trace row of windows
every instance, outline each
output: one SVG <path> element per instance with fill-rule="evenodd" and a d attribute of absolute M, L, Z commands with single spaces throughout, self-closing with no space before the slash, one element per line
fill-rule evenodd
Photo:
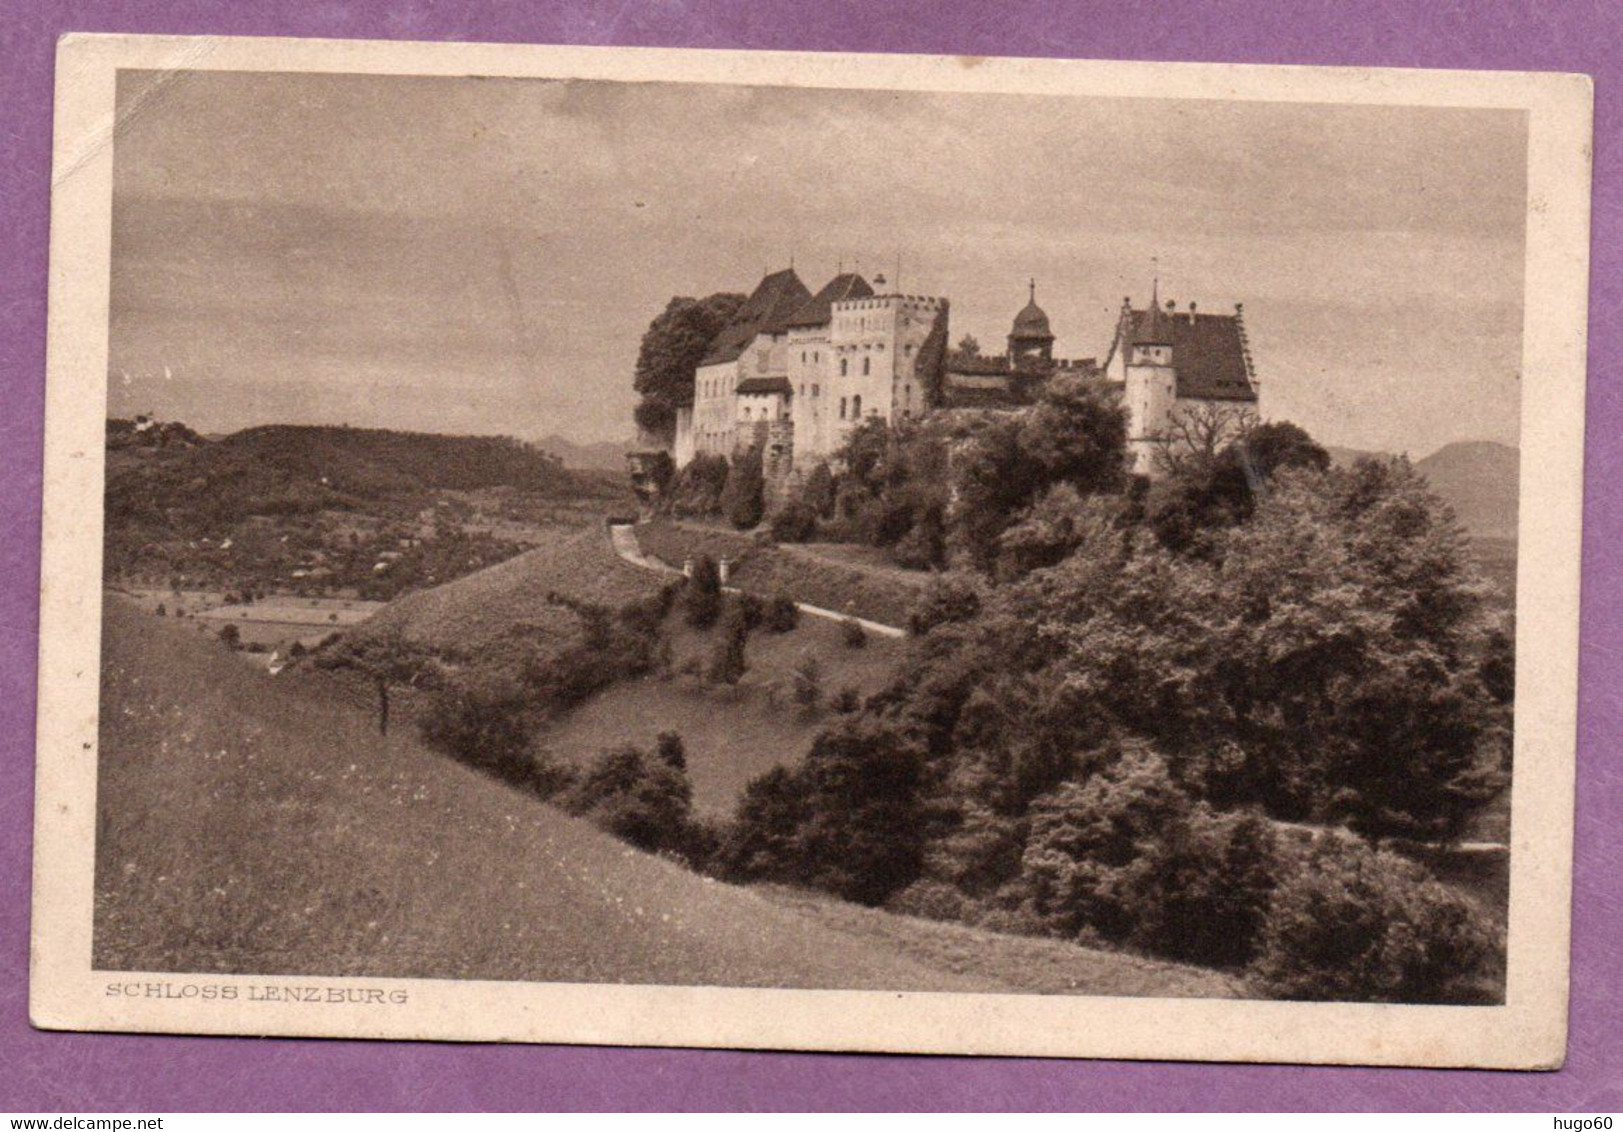
<path fill-rule="evenodd" d="M 911 404 L 911 383 L 903 385 L 905 403 Z M 820 384 L 812 383 L 810 387 L 811 397 L 818 398 L 821 394 Z M 801 382 L 798 388 L 798 395 L 804 399 L 807 395 L 807 383 Z"/>

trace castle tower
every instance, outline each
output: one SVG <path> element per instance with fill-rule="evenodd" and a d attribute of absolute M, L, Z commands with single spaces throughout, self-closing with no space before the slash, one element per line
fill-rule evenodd
<path fill-rule="evenodd" d="M 1135 319 L 1128 300 L 1124 299 L 1123 312 L 1129 330 L 1121 344 L 1124 367 L 1124 399 L 1128 412 L 1129 427 L 1128 446 L 1136 473 L 1148 474 L 1152 471 L 1156 446 L 1167 430 L 1177 398 L 1177 377 L 1172 315 L 1161 311 L 1156 286 L 1149 307 Z"/>
<path fill-rule="evenodd" d="M 1260 389 L 1239 304 L 1232 316 L 1200 312 L 1193 301 L 1181 312 L 1171 300 L 1162 306 L 1156 281 L 1148 307 L 1134 310 L 1129 298 L 1123 299 L 1115 337 L 1104 367 L 1105 379 L 1119 388 L 1128 419 L 1128 444 L 1134 472 L 1147 475 L 1157 474 L 1156 454 L 1172 432 L 1171 426 L 1180 413 L 1209 410 L 1235 417 L 1256 411 Z"/>
<path fill-rule="evenodd" d="M 1008 352 L 1012 366 L 1018 366 L 1023 359 L 1037 358 L 1046 363 L 1051 362 L 1054 338 L 1046 312 L 1035 303 L 1035 278 L 1029 281 L 1029 303 L 1017 313 L 1008 338 Z"/>

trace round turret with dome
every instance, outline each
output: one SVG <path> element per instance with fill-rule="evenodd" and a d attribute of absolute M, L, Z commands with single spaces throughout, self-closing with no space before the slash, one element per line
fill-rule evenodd
<path fill-rule="evenodd" d="M 1022 359 L 1040 359 L 1045 362 L 1051 361 L 1054 338 L 1046 312 L 1035 303 L 1035 279 L 1029 282 L 1029 302 L 1016 315 L 1008 339 L 1008 350 L 1011 360 L 1017 363 Z"/>

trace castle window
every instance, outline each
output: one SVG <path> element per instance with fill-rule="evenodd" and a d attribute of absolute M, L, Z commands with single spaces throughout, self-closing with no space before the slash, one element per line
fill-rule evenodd
<path fill-rule="evenodd" d="M 840 376 L 848 376 L 848 359 L 842 358 L 840 364 Z"/>
<path fill-rule="evenodd" d="M 860 419 L 862 412 L 862 399 L 860 395 L 852 397 L 852 415 L 853 419 Z"/>
<path fill-rule="evenodd" d="M 840 400 L 839 416 L 841 420 L 846 419 L 847 411 L 847 398 L 843 397 Z"/>
<path fill-rule="evenodd" d="M 812 388 L 812 396 L 815 398 L 820 396 L 820 385 L 816 383 L 813 383 Z"/>
<path fill-rule="evenodd" d="M 862 359 L 862 374 L 865 376 L 870 374 L 870 360 L 867 356 Z"/>

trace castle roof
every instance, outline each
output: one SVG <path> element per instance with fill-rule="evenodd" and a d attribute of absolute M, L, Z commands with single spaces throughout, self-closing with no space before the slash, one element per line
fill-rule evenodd
<path fill-rule="evenodd" d="M 785 323 L 789 327 L 819 326 L 828 324 L 831 320 L 833 303 L 852 299 L 872 297 L 876 292 L 861 275 L 856 273 L 842 273 L 837 275 L 816 294 L 798 308 Z"/>
<path fill-rule="evenodd" d="M 750 377 L 739 381 L 736 387 L 736 393 L 740 395 L 761 394 L 789 394 L 792 388 L 787 378 L 782 376 L 774 377 Z"/>
<path fill-rule="evenodd" d="M 789 269 L 766 275 L 728 323 L 713 340 L 700 365 L 709 365 L 736 360 L 759 333 L 773 334 L 783 332 L 791 315 L 812 296 L 793 270 Z"/>
<path fill-rule="evenodd" d="M 1176 374 L 1176 396 L 1181 399 L 1256 401 L 1257 397 L 1240 314 L 1226 315 L 1164 311 L 1153 305 L 1145 310 L 1127 310 L 1123 330 L 1130 345 L 1169 345 Z"/>
<path fill-rule="evenodd" d="M 1030 283 L 1030 297 L 1027 305 L 1018 312 L 1014 320 L 1009 337 L 1016 340 L 1026 340 L 1051 341 L 1053 337 L 1049 320 L 1045 311 L 1034 302 L 1035 280 Z"/>

